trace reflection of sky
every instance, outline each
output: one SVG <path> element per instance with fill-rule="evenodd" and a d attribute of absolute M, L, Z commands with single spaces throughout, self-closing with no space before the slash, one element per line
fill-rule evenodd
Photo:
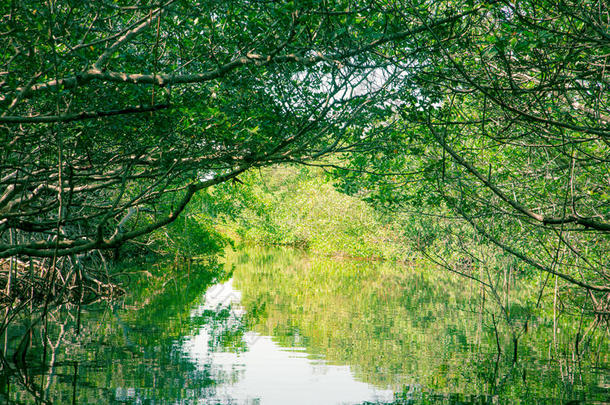
<path fill-rule="evenodd" d="M 309 359 L 303 348 L 289 348 L 281 347 L 268 336 L 262 336 L 253 332 L 246 333 L 244 337 L 248 350 L 242 353 L 222 352 L 214 352 L 210 350 L 210 330 L 205 326 L 200 328 L 197 334 L 184 340 L 183 351 L 201 368 L 208 368 L 212 378 L 220 383 L 215 388 L 216 397 L 203 399 L 200 403 L 281 404 L 350 404 L 368 401 L 392 401 L 393 393 L 389 390 L 380 390 L 370 385 L 355 380 L 348 366 L 328 365 L 322 361 Z M 192 316 L 199 316 L 206 310 L 220 309 L 239 302 L 241 294 L 232 288 L 232 280 L 208 289 L 204 304 L 192 311 Z M 241 309 L 231 309 L 237 318 L 241 313 Z"/>

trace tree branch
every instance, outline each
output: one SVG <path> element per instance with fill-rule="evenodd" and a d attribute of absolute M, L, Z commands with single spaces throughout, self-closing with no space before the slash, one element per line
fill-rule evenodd
<path fill-rule="evenodd" d="M 438 143 L 443 147 L 443 149 L 453 157 L 455 161 L 465 168 L 496 195 L 511 206 L 518 212 L 545 225 L 558 225 L 568 223 L 575 223 L 582 226 L 604 232 L 610 232 L 610 223 L 598 221 L 592 218 L 585 218 L 574 215 L 568 215 L 564 217 L 548 217 L 534 212 L 505 194 L 485 176 L 478 171 L 475 167 L 463 158 L 452 148 L 447 144 L 443 137 L 438 134 L 432 125 L 428 121 L 428 127 L 433 134 Z"/>
<path fill-rule="evenodd" d="M 39 92 L 53 89 L 59 86 L 65 89 L 72 89 L 89 82 L 96 80 L 121 83 L 142 84 L 155 84 L 161 86 L 176 84 L 199 83 L 219 78 L 233 70 L 246 65 L 264 66 L 270 64 L 298 63 L 305 67 L 324 61 L 338 62 L 370 51 L 384 44 L 403 40 L 434 27 L 457 21 L 465 16 L 476 12 L 476 9 L 437 21 L 432 24 L 424 25 L 379 38 L 363 46 L 344 53 L 323 54 L 319 52 L 312 56 L 301 56 L 308 53 L 303 50 L 302 55 L 294 53 L 281 55 L 248 53 L 244 56 L 239 57 L 215 69 L 200 73 L 188 74 L 143 74 L 101 70 L 101 63 L 96 62 L 91 68 L 77 74 L 63 78 L 59 78 L 25 87 L 20 87 L 16 89 L 21 98 L 28 98 Z M 134 36 L 126 38 L 126 34 L 108 49 L 105 54 L 116 45 L 118 47 Z M 0 104 L 10 100 L 5 96 L 0 96 Z M 150 18 L 144 22 L 150 24 Z M 131 31 L 137 31 L 141 25 Z"/>
<path fill-rule="evenodd" d="M 86 112 L 49 116 L 8 116 L 0 117 L 0 123 L 23 124 L 67 122 L 78 121 L 112 116 L 132 114 L 157 111 L 170 108 L 170 104 L 156 104 L 158 105 L 146 106 L 140 106 L 128 107 L 123 109 L 104 111 Z"/>

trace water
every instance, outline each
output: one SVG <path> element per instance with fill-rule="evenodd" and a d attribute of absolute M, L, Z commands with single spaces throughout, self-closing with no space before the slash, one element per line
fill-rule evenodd
<path fill-rule="evenodd" d="M 214 371 L 213 379 L 217 381 L 228 381 L 218 387 L 215 395 L 201 402 L 206 403 L 256 403 L 289 404 L 331 404 L 358 403 L 364 400 L 372 402 L 390 402 L 393 397 L 393 391 L 388 389 L 379 389 L 373 385 L 358 381 L 348 365 L 332 365 L 322 359 L 311 358 L 306 347 L 293 345 L 286 347 L 274 341 L 273 337 L 252 331 L 244 332 L 242 339 L 245 344 L 244 350 L 230 351 L 214 350 L 212 325 L 204 325 L 196 333 L 184 340 L 181 350 L 202 370 L 209 368 Z M 245 310 L 239 306 L 242 294 L 233 287 L 233 278 L 228 281 L 214 286 L 208 290 L 204 303 L 193 311 L 192 317 L 200 317 L 208 311 L 228 311 L 230 321 L 226 323 L 228 329 L 238 330 L 242 325 Z"/>
<path fill-rule="evenodd" d="M 78 311 L 74 308 L 57 308 L 50 316 L 46 348 L 40 323 L 31 329 L 32 346 L 27 353 L 24 366 L 12 358 L 24 334 L 29 334 L 27 316 L 8 330 L 0 375 L 0 402 L 24 403 L 219 404 L 538 404 L 610 404 L 610 352 L 607 338 L 599 331 L 590 333 L 581 345 L 581 356 L 574 354 L 571 343 L 581 324 L 587 326 L 592 320 L 564 314 L 557 320 L 560 330 L 553 339 L 551 312 L 528 305 L 528 289 L 512 293 L 507 319 L 483 293 L 479 285 L 433 268 L 339 260 L 315 257 L 289 250 L 251 249 L 229 254 L 224 265 L 193 266 L 190 272 L 148 269 L 160 277 L 131 276 L 133 293 L 119 301 L 94 305 L 80 310 L 80 332 L 77 336 Z M 514 363 L 514 334 L 518 335 L 517 359 Z"/>

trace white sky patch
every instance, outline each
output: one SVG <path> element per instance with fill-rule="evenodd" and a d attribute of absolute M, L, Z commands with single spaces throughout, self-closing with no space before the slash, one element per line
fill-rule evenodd
<path fill-rule="evenodd" d="M 254 332 L 247 332 L 243 338 L 247 346 L 247 351 L 239 353 L 229 352 L 216 352 L 210 349 L 211 329 L 207 325 L 200 328 L 195 335 L 188 338 L 182 344 L 182 350 L 201 370 L 206 369 L 211 373 L 211 378 L 218 382 L 210 396 L 199 400 L 198 404 L 209 404 L 226 403 L 270 405 L 281 404 L 303 405 L 316 404 L 350 404 L 381 401 L 390 402 L 393 398 L 393 391 L 381 389 L 355 379 L 349 366 L 339 366 L 327 364 L 324 360 L 312 359 L 303 347 L 286 348 L 279 345 L 269 336 L 264 336 Z M 231 313 L 230 320 L 240 318 L 244 310 L 238 305 L 242 294 L 233 288 L 232 280 L 209 288 L 205 295 L 205 302 L 190 313 L 192 317 L 201 316 L 205 311 L 229 309 Z"/>

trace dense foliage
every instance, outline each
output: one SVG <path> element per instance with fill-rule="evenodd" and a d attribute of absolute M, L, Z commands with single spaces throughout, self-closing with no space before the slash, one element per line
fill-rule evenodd
<path fill-rule="evenodd" d="M 225 184 L 214 188 L 210 195 L 214 203 L 207 206 L 218 206 L 216 220 L 218 231 L 240 242 L 290 246 L 329 256 L 344 256 L 361 259 L 377 259 L 406 260 L 414 253 L 402 236 L 403 223 L 385 217 L 360 199 L 338 192 L 333 185 L 332 177 L 321 170 L 300 166 L 275 166 L 241 176 L 242 184 Z"/>
<path fill-rule="evenodd" d="M 2 1 L 0 13 L 0 258 L 3 291 L 2 304 L 25 304 L 17 298 L 26 294 L 34 300 L 33 291 L 48 291 L 54 296 L 83 282 L 104 285 L 102 264 L 127 241 L 147 235 L 175 221 L 197 192 L 234 178 L 246 170 L 275 163 L 316 158 L 338 150 L 366 147 L 368 137 L 344 138 L 348 125 L 354 131 L 384 116 L 383 102 L 391 76 L 374 73 L 368 64 L 382 60 L 381 48 L 406 36 L 419 22 L 404 26 L 386 20 L 382 5 L 367 4 L 362 18 L 343 0 L 330 5 L 316 2 L 182 1 L 153 2 L 109 1 L 89 3 L 78 1 Z M 356 86 L 368 86 L 368 91 L 353 93 Z"/>
<path fill-rule="evenodd" d="M 395 66 L 407 66 L 400 96 L 394 100 L 396 115 L 371 129 L 386 132 L 386 150 L 346 156 L 348 171 L 338 171 L 344 191 L 366 197 L 378 206 L 393 211 L 431 218 L 428 235 L 423 238 L 431 243 L 452 234 L 453 245 L 464 252 L 464 265 L 461 270 L 476 276 L 472 269 L 483 267 L 489 270 L 481 281 L 492 282 L 496 274 L 506 272 L 546 274 L 545 287 L 551 276 L 561 281 L 559 285 L 579 286 L 590 301 L 589 309 L 602 318 L 608 313 L 610 283 L 610 179 L 609 84 L 606 72 L 610 47 L 608 3 L 601 1 L 522 1 L 513 3 L 500 1 L 487 4 L 473 13 L 469 2 L 436 2 L 436 13 L 466 12 L 464 17 L 441 30 L 431 28 L 417 36 L 419 40 L 406 48 L 419 51 L 393 57 Z M 489 262 L 489 257 L 505 252 L 515 259 L 501 267 Z M 404 11 L 426 23 L 431 12 L 415 6 Z M 481 254 L 477 247 L 485 242 L 493 248 L 489 254 Z M 443 256 L 431 251 L 440 262 Z"/>
<path fill-rule="evenodd" d="M 344 171 L 338 171 L 343 190 L 395 212 L 416 212 L 450 219 L 443 230 L 421 238 L 422 244 L 431 244 L 437 234 L 456 233 L 469 263 L 487 261 L 470 249 L 487 242 L 515 259 L 503 268 L 488 267 L 488 284 L 497 272 L 544 273 L 547 282 L 553 276 L 570 286 L 578 286 L 601 321 L 608 314 L 610 282 L 609 122 L 607 56 L 610 49 L 609 10 L 605 1 L 438 1 L 416 0 L 387 1 L 275 2 L 170 0 L 164 3 L 113 1 L 85 4 L 79 1 L 21 1 L 4 2 L 0 7 L 0 145 L 0 258 L 9 278 L 3 278 L 10 301 L 13 272 L 24 290 L 54 283 L 58 268 L 64 284 L 94 276 L 73 269 L 108 256 L 91 252 L 113 249 L 175 221 L 196 193 L 258 167 L 287 162 L 314 163 L 332 153 L 341 153 Z"/>
<path fill-rule="evenodd" d="M 344 14 L 321 11 L 316 4 L 170 1 L 161 5 L 142 3 L 135 6 L 118 2 L 84 5 L 79 2 L 19 2 L 2 4 L 2 117 L 2 183 L 0 229 L 1 235 L 0 258 L 22 255 L 45 257 L 73 255 L 101 248 L 112 248 L 173 221 L 197 191 L 232 178 L 253 166 L 323 155 L 337 149 L 342 127 L 376 115 L 374 95 L 349 97 L 346 93 L 356 80 L 367 84 L 371 72 L 357 65 L 372 57 L 370 50 L 391 39 L 389 33 L 379 34 L 369 25 L 379 20 L 379 10 L 370 10 L 370 20 L 348 31 L 337 27 Z M 353 67 L 340 66 L 348 58 Z"/>

